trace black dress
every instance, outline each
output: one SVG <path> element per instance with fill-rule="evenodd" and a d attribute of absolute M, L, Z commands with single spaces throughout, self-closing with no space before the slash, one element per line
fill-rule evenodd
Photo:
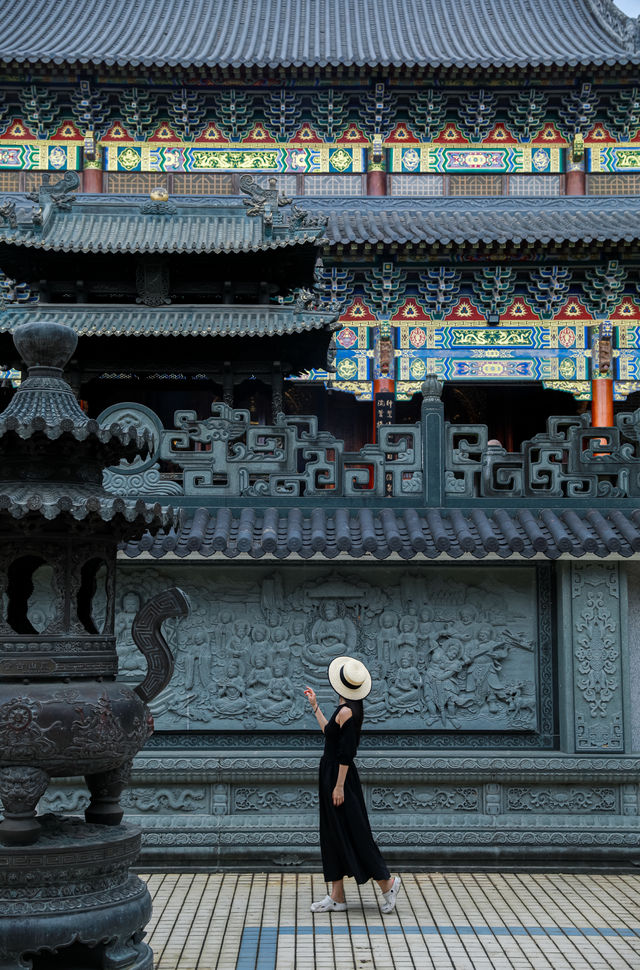
<path fill-rule="evenodd" d="M 341 728 L 336 719 L 338 707 L 325 727 L 325 748 L 320 762 L 319 775 L 320 839 L 325 881 L 335 881 L 347 876 L 354 877 L 360 885 L 372 878 L 378 880 L 390 878 L 390 873 L 373 838 L 357 770 L 353 762 L 357 749 L 356 731 L 352 715 Z M 332 795 L 340 765 L 349 765 L 344 787 L 344 802 L 340 807 L 333 806 Z"/>

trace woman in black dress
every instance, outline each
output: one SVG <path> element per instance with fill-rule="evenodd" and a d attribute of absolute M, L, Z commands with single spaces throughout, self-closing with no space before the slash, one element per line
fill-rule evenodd
<path fill-rule="evenodd" d="M 305 693 L 325 737 L 325 746 L 319 769 L 320 840 L 325 881 L 333 883 L 331 894 L 311 906 L 311 912 L 346 911 L 343 882 L 344 876 L 353 876 L 360 885 L 372 878 L 379 883 L 383 896 L 382 913 L 393 912 L 400 887 L 400 878 L 392 878 L 372 835 L 357 769 L 353 762 L 357 749 L 363 717 L 363 700 L 371 691 L 371 678 L 367 669 L 360 661 L 347 657 L 338 657 L 330 664 L 328 674 L 330 683 L 339 696 L 338 706 L 328 721 L 321 712 L 314 690 L 307 686 Z"/>

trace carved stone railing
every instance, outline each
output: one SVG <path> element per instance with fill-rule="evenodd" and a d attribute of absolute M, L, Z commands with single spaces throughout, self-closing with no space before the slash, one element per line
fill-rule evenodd
<path fill-rule="evenodd" d="M 492 498 L 631 498 L 640 496 L 640 411 L 617 415 L 615 428 L 592 428 L 587 415 L 576 417 L 549 417 L 546 431 L 524 442 L 520 452 L 508 453 L 499 443 L 488 440 L 486 425 L 446 425 L 446 491 L 449 495 Z"/>
<path fill-rule="evenodd" d="M 206 505 L 229 499 L 342 499 L 351 500 L 395 498 L 417 506 L 454 506 L 470 499 L 570 500 L 627 499 L 640 497 L 640 411 L 617 415 L 615 428 L 591 428 L 586 417 L 549 417 L 546 431 L 523 443 L 520 452 L 508 452 L 497 442 L 489 439 L 486 425 L 456 425 L 444 421 L 442 403 L 436 390 L 426 387 L 420 422 L 381 427 L 376 444 L 368 444 L 357 452 L 346 452 L 343 441 L 326 431 L 318 430 L 318 418 L 280 415 L 276 424 L 265 426 L 251 424 L 249 412 L 215 403 L 210 417 L 200 420 L 194 411 L 177 411 L 174 428 L 165 430 L 156 414 L 143 406 L 129 403 L 110 407 L 99 419 L 102 424 L 125 421 L 150 431 L 156 445 L 148 459 L 111 468 L 105 474 L 105 488 L 121 493 L 147 495 L 174 495 Z"/>

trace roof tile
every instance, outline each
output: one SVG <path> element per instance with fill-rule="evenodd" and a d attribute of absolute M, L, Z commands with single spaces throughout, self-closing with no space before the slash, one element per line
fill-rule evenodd
<path fill-rule="evenodd" d="M 341 553 L 357 559 L 368 555 L 380 559 L 395 555 L 404 559 L 425 558 L 459 558 L 464 554 L 483 559 L 489 555 L 530 558 L 540 553 L 552 560 L 564 554 L 579 557 L 588 554 L 603 557 L 612 554 L 628 557 L 640 548 L 640 525 L 628 510 L 615 509 L 605 513 L 591 509 L 584 514 L 561 512 L 551 509 L 429 509 L 315 509 L 305 515 L 300 508 L 246 508 L 197 509 L 177 532 L 161 533 L 150 542 L 149 538 L 124 546 L 125 555 L 135 558 L 145 551 L 157 558 L 172 553 L 180 557 L 195 553 L 202 556 L 221 555 L 230 559 L 242 554 L 257 558 L 267 555 L 285 559 L 292 554 L 305 558 L 333 558 Z"/>
<path fill-rule="evenodd" d="M 225 3 L 215 0 L 100 0 L 0 0 L 0 57 L 6 61 L 219 67 L 362 66 L 427 66 L 570 65 L 638 62 L 636 24 L 608 0 L 433 0 L 237 0 Z"/>

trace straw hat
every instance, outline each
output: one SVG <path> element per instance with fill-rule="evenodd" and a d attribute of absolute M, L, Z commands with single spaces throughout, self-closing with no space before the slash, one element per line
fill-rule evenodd
<path fill-rule="evenodd" d="M 364 698 L 371 692 L 371 676 L 365 665 L 356 659 L 342 656 L 333 660 L 328 669 L 328 678 L 331 685 L 338 694 L 346 699 L 355 700 Z"/>

